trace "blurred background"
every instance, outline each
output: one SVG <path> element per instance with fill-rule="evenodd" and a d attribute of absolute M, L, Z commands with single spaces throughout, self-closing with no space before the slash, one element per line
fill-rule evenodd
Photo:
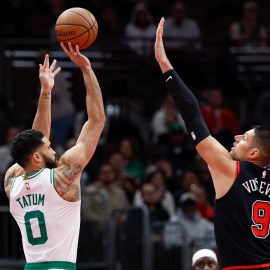
<path fill-rule="evenodd" d="M 163 78 L 154 56 L 154 44 L 156 27 L 161 17 L 165 17 L 164 42 L 169 59 L 178 73 L 198 98 L 202 113 L 211 132 L 226 148 L 230 149 L 234 136 L 257 124 L 270 124 L 270 50 L 269 46 L 270 24 L 270 2 L 266 0 L 254 1 L 232 0 L 195 0 L 183 1 L 161 0 L 94 0 L 90 1 L 76 0 L 2 0 L 0 13 L 0 176 L 0 269 L 22 269 L 24 262 L 20 233 L 8 210 L 8 202 L 3 190 L 3 177 L 6 170 L 13 162 L 9 153 L 9 144 L 16 134 L 22 130 L 31 127 L 36 108 L 40 87 L 38 76 L 38 64 L 43 62 L 44 55 L 49 52 L 51 59 L 56 58 L 62 69 L 61 75 L 56 79 L 52 103 L 52 130 L 51 139 L 58 156 L 74 144 L 86 117 L 84 84 L 80 72 L 63 53 L 55 36 L 54 25 L 58 16 L 67 8 L 76 7 L 86 8 L 96 17 L 99 29 L 96 42 L 82 52 L 89 57 L 102 89 L 107 119 L 105 128 L 94 156 L 84 171 L 82 179 L 82 223 L 78 254 L 78 269 L 126 269 L 131 270 L 190 269 L 192 252 L 202 247 L 215 249 L 215 241 L 213 233 L 213 213 L 214 191 L 210 174 L 205 163 L 195 151 L 181 118 L 167 92 Z"/>

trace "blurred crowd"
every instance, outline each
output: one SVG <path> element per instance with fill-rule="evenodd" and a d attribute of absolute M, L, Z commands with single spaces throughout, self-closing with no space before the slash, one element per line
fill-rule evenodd
<path fill-rule="evenodd" d="M 68 8 L 75 7 L 80 7 L 85 8 L 94 14 L 98 22 L 100 36 L 109 34 L 126 39 L 130 47 L 138 53 L 146 53 L 152 46 L 156 26 L 161 17 L 166 17 L 165 33 L 164 38 L 167 39 L 167 48 L 181 49 L 187 51 L 198 50 L 202 48 L 202 40 L 209 37 L 226 38 L 230 45 L 237 46 L 267 46 L 269 33 L 269 16 L 266 14 L 270 7 L 267 1 L 221 0 L 186 1 L 164 0 L 121 0 L 117 1 L 105 0 L 86 1 L 60 0 L 42 0 L 38 1 L 30 0 L 4 0 L 1 4 L 1 9 L 10 20 L 2 21 L 3 32 L 1 36 L 9 38 L 55 38 L 54 27 L 56 20 L 61 13 Z"/>

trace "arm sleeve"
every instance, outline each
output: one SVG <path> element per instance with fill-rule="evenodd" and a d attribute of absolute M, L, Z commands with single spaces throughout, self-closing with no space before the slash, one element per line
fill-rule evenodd
<path fill-rule="evenodd" d="M 210 132 L 203 118 L 201 113 L 199 104 L 195 96 L 178 75 L 174 69 L 168 71 L 163 74 L 166 84 L 167 88 L 184 120 L 188 132 L 191 136 L 196 146 L 200 141 L 201 141 L 210 135 Z"/>

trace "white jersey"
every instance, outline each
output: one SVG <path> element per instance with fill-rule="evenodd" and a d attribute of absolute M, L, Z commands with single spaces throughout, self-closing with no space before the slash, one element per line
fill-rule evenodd
<path fill-rule="evenodd" d="M 24 251 L 27 263 L 36 263 L 41 262 L 60 261 L 76 263 L 78 242 L 80 225 L 80 209 L 81 201 L 73 202 L 66 201 L 59 196 L 54 187 L 54 170 L 45 168 L 27 177 L 29 178 L 24 181 L 24 175 L 15 178 L 12 183 L 10 193 L 10 211 L 18 224 L 21 232 Z"/>

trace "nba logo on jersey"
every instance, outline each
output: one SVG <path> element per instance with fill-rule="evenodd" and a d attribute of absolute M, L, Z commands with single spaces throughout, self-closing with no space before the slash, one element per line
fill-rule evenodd
<path fill-rule="evenodd" d="M 266 175 L 266 171 L 263 171 L 262 176 L 263 179 L 265 179 Z"/>
<path fill-rule="evenodd" d="M 31 189 L 30 186 L 29 182 L 25 182 L 25 186 L 27 190 L 30 190 Z"/>
<path fill-rule="evenodd" d="M 196 138 L 196 136 L 194 132 L 191 132 L 192 139 L 195 140 Z"/>

